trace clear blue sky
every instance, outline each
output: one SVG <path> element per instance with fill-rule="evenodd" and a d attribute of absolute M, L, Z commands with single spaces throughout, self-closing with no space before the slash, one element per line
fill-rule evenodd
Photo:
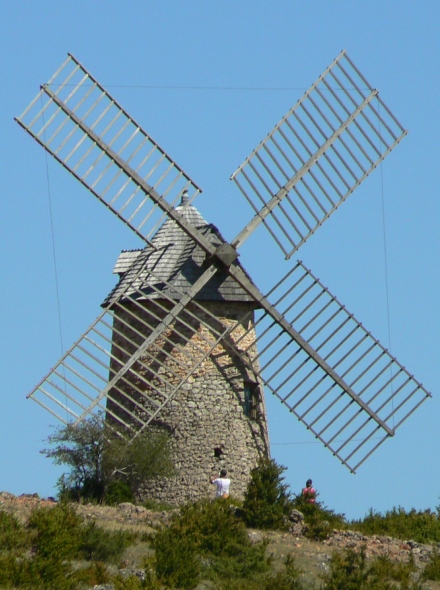
<path fill-rule="evenodd" d="M 115 283 L 112 267 L 121 249 L 140 247 L 138 240 L 55 162 L 13 121 L 71 51 L 205 191 L 196 202 L 202 214 L 232 240 L 243 224 L 240 195 L 228 177 L 343 48 L 347 52 L 410 134 L 300 251 L 298 256 L 370 331 L 432 392 L 433 396 L 353 476 L 273 399 L 267 398 L 273 458 L 288 468 L 286 478 L 296 493 L 311 476 L 325 504 L 351 518 L 361 517 L 372 507 L 383 512 L 393 506 L 434 508 L 440 503 L 439 436 L 439 252 L 440 118 L 438 102 L 440 91 L 440 3 L 433 1 L 371 1 L 367 2 L 317 1 L 189 1 L 65 2 L 0 0 L 1 94 L 1 195 L 0 224 L 2 288 L 0 292 L 1 373 L 0 488 L 16 494 L 36 492 L 51 496 L 60 471 L 39 453 L 51 431 L 52 417 L 25 396 L 98 315 L 100 303 Z M 268 261 L 245 246 L 241 260 L 264 292 L 276 271 L 288 268 L 279 253 L 270 251 Z M 56 280 L 59 289 L 61 330 L 58 316 Z"/>

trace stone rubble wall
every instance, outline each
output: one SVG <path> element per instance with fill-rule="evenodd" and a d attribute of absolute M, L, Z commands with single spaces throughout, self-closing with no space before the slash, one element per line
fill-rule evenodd
<path fill-rule="evenodd" d="M 141 489 L 142 496 L 175 505 L 214 495 L 214 488 L 209 479 L 225 468 L 232 481 L 231 496 L 242 498 L 248 483 L 251 469 L 255 467 L 260 457 L 270 455 L 263 390 L 261 383 L 255 382 L 255 376 L 241 357 L 252 358 L 256 354 L 252 307 L 247 304 L 233 304 L 205 303 L 206 314 L 197 309 L 199 321 L 186 317 L 185 322 L 192 322 L 192 330 L 179 326 L 178 333 L 172 328 L 167 330 L 156 340 L 150 356 L 143 358 L 145 367 L 139 369 L 142 378 L 130 378 L 137 389 L 142 388 L 149 399 L 161 403 L 164 394 L 171 398 L 151 425 L 165 429 L 170 435 L 171 452 L 176 472 L 172 478 L 160 478 L 145 483 Z M 136 326 L 137 334 L 129 330 L 122 312 L 117 312 L 120 320 L 114 339 L 116 355 L 119 342 L 125 335 L 132 341 L 141 341 L 142 325 Z M 222 344 L 213 345 L 219 331 L 234 327 L 228 334 L 229 347 Z M 147 408 L 149 402 L 127 385 L 125 390 L 129 398 L 137 400 Z M 252 415 L 245 398 L 245 385 L 253 382 Z M 111 396 L 123 404 L 128 404 L 120 394 L 111 392 Z M 129 411 L 138 413 L 140 409 L 133 404 Z M 122 411 L 115 406 L 111 408 L 115 414 Z M 240 321 L 247 314 L 246 320 Z"/>

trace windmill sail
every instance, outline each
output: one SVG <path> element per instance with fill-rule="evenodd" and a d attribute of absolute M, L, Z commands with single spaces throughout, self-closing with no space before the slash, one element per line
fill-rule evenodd
<path fill-rule="evenodd" d="M 96 197 L 145 241 L 155 232 L 164 219 L 163 212 L 169 213 L 185 190 L 192 202 L 201 190 L 189 177 L 92 76 L 71 54 L 16 121 Z"/>
<path fill-rule="evenodd" d="M 152 422 L 214 349 L 224 345 L 237 357 L 240 353 L 230 333 L 234 329 L 234 339 L 245 331 L 237 329 L 236 322 L 220 320 L 206 306 L 205 301 L 231 301 L 245 303 L 250 310 L 256 307 L 255 302 L 228 275 L 225 269 L 219 273 L 214 265 L 207 274 L 203 266 L 205 254 L 173 220 L 167 220 L 152 239 L 152 244 L 141 251 L 129 252 L 117 264 L 117 270 L 123 277 L 103 304 L 104 310 L 86 332 L 29 395 L 61 421 L 77 423 L 90 414 L 100 412 L 125 426 L 135 434 Z M 194 207 L 184 199 L 184 204 L 176 209 L 215 245 L 220 245 L 223 241 L 217 229 L 205 221 Z M 206 286 L 192 290 L 201 278 Z M 249 348 L 249 337 L 244 341 Z"/>
<path fill-rule="evenodd" d="M 295 252 L 381 162 L 407 133 L 352 62 L 344 50 L 266 137 L 231 177 L 255 212 L 255 217 L 232 242 L 237 248 L 262 221 L 287 258 Z"/>
<path fill-rule="evenodd" d="M 235 362 L 232 381 L 241 380 L 240 387 L 233 386 L 232 408 L 247 408 L 263 396 L 258 392 L 262 383 L 353 472 L 430 395 L 300 262 L 264 297 L 238 261 L 236 249 L 263 223 L 288 259 L 306 241 L 404 137 L 406 132 L 378 95 L 343 51 L 232 176 L 255 215 L 229 245 L 214 227 L 205 222 L 191 204 L 201 189 L 103 88 L 71 54 L 17 121 L 98 199 L 148 244 L 142 251 L 125 254 L 116 264 L 123 278 L 105 301 L 103 313 L 29 395 L 62 421 L 78 423 L 92 413 L 103 412 L 107 421 L 121 424 L 135 435 L 182 402 L 178 398 L 207 360 L 224 376 Z M 234 312 L 214 313 L 218 293 L 222 302 L 234 301 Z M 259 433 L 258 453 L 266 447 L 265 417 Z"/>
<path fill-rule="evenodd" d="M 254 345 L 260 350 L 255 359 L 260 365 L 259 376 L 267 388 L 336 456 L 353 472 L 390 436 L 394 435 L 397 428 L 431 395 L 354 317 L 302 263 L 298 262 L 267 296 L 282 313 L 285 319 L 314 349 L 316 356 L 309 354 L 264 310 L 254 324 L 258 335 Z M 333 368 L 345 385 L 332 378 L 330 371 L 323 368 L 323 363 Z"/>

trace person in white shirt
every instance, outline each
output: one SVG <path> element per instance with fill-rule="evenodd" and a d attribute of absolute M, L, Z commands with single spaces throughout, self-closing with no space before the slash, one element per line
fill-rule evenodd
<path fill-rule="evenodd" d="M 227 477 L 227 473 L 225 469 L 222 469 L 218 477 L 211 478 L 211 483 L 216 486 L 216 498 L 229 498 L 229 491 L 231 480 Z"/>

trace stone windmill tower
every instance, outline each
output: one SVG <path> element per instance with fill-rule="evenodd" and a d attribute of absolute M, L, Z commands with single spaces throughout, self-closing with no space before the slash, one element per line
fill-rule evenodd
<path fill-rule="evenodd" d="M 238 249 L 264 225 L 288 260 L 407 134 L 373 88 L 343 51 L 263 140 L 231 177 L 252 209 L 252 216 L 232 242 L 225 241 L 215 227 L 206 223 L 192 205 L 201 189 L 109 94 L 71 54 L 20 117 L 18 123 L 142 240 L 142 250 L 123 253 L 115 266 L 122 279 L 104 303 L 102 313 L 29 395 L 62 422 L 75 424 L 101 411 L 107 422 L 116 421 L 132 438 L 145 428 L 162 427 L 174 434 L 175 461 L 181 478 L 193 473 L 193 479 L 184 481 L 194 498 L 211 470 L 222 463 L 234 470 L 235 493 L 240 494 L 258 455 L 269 452 L 262 389 L 271 393 L 353 473 L 431 395 L 300 261 L 290 265 L 284 277 L 273 279 L 273 288 L 264 295 L 238 262 Z M 168 482 L 156 482 L 149 492 L 170 499 Z M 261 265 L 271 270 L 271 260 L 261 260 Z"/>
<path fill-rule="evenodd" d="M 127 385 L 124 396 L 113 390 L 106 401 L 110 416 L 116 416 L 124 423 L 130 420 L 130 415 L 154 411 L 154 402 L 160 403 L 164 395 L 172 398 L 158 417 L 150 423 L 151 427 L 162 428 L 169 433 L 176 472 L 174 477 L 158 479 L 144 484 L 144 494 L 174 504 L 206 497 L 211 491 L 208 477 L 225 467 L 233 478 L 233 495 L 240 498 L 245 491 L 251 469 L 257 464 L 259 457 L 269 455 L 269 449 L 263 387 L 257 373 L 250 371 L 249 366 L 258 365 L 255 332 L 253 328 L 256 303 L 224 270 L 198 292 L 178 328 L 170 328 L 161 335 L 160 352 L 154 347 L 148 350 L 134 383 Z M 202 275 L 205 254 L 173 220 L 166 220 L 143 250 L 122 252 L 113 271 L 120 275 L 120 281 L 103 305 L 108 308 L 114 301 L 120 301 L 114 317 L 112 373 L 116 373 L 127 360 L 127 343 L 132 341 L 134 351 L 157 324 L 159 319 Z M 208 238 L 213 245 L 221 245 L 224 241 L 216 227 L 206 222 L 194 206 L 190 205 L 186 192 L 176 211 Z M 226 339 L 219 340 L 217 336 L 232 327 L 244 317 L 242 330 L 236 330 Z M 188 360 L 198 364 L 191 376 L 173 393 L 174 388 L 185 378 Z M 243 354 L 247 354 L 248 362 L 243 362 Z"/>

